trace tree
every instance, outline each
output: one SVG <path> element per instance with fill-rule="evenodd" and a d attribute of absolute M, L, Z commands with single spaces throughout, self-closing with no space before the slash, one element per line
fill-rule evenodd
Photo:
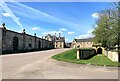
<path fill-rule="evenodd" d="M 119 16 L 117 15 L 119 15 L 118 11 L 120 7 L 116 3 L 112 3 L 116 6 L 110 9 L 104 10 L 99 13 L 99 18 L 96 22 L 97 27 L 96 27 L 92 33 L 93 33 L 94 37 L 93 39 L 94 43 L 101 43 L 103 47 L 108 48 L 109 49 L 114 48 L 118 41 L 117 38 L 118 40 L 118 34 L 120 31 L 120 25 L 118 24 L 119 22 Z"/>

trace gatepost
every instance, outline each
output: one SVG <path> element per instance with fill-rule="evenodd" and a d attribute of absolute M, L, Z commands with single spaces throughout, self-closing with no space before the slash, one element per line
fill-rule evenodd
<path fill-rule="evenodd" d="M 80 48 L 77 48 L 77 59 L 80 59 Z"/>

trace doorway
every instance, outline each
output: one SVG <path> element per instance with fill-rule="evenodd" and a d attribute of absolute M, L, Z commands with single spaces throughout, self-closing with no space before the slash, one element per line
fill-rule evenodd
<path fill-rule="evenodd" d="M 97 54 L 102 54 L 102 48 L 98 48 L 97 50 Z"/>
<path fill-rule="evenodd" d="M 13 40 L 13 49 L 14 51 L 18 50 L 19 42 L 18 37 L 14 37 Z"/>

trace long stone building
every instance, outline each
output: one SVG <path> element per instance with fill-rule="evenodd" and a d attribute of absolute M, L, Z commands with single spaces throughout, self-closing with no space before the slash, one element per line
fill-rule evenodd
<path fill-rule="evenodd" d="M 74 39 L 71 44 L 72 49 L 73 48 L 78 48 L 76 47 L 83 48 L 89 48 L 93 47 L 93 45 L 92 38 L 87 38 L 83 39 Z"/>
<path fill-rule="evenodd" d="M 22 33 L 20 33 L 6 29 L 5 24 L 6 23 L 2 24 L 2 27 L 0 27 L 0 51 L 4 52 L 7 51 L 14 51 L 25 50 L 29 51 L 30 50 L 37 50 L 46 49 L 57 48 L 55 44 L 55 41 L 46 39 L 45 37 L 45 39 L 37 37 L 35 33 L 34 36 L 30 35 L 25 32 L 25 28 Z M 64 48 L 64 44 L 60 44 L 62 45 L 61 48 Z M 60 42 L 63 43 L 65 42 L 64 39 Z"/>

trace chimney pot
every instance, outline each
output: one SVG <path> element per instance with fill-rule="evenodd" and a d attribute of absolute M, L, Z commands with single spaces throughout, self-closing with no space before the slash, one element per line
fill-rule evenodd
<path fill-rule="evenodd" d="M 61 35 L 61 33 L 59 33 L 59 38 Z"/>

